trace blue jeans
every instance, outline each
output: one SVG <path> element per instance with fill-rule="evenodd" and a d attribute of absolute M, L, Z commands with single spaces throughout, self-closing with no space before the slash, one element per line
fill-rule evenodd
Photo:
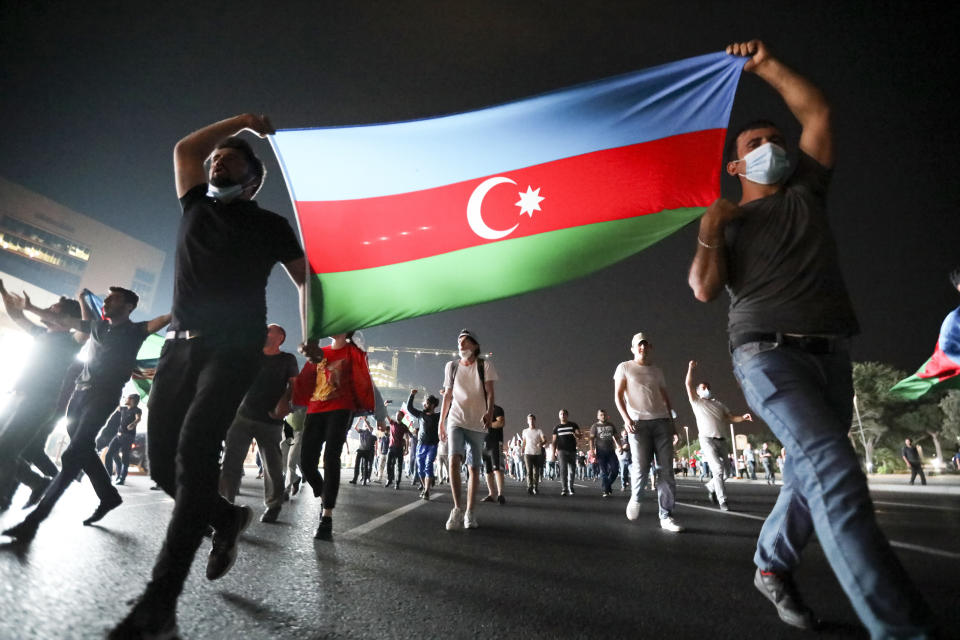
<path fill-rule="evenodd" d="M 619 473 L 619 462 L 615 452 L 611 451 L 606 452 L 597 450 L 597 463 L 599 467 L 599 474 L 602 491 L 608 493 L 612 492 L 612 486 Z"/>
<path fill-rule="evenodd" d="M 428 477 L 433 480 L 435 476 L 434 471 L 434 464 L 437 453 L 437 445 L 427 445 L 422 443 L 418 445 L 417 453 L 418 475 L 421 479 Z"/>
<path fill-rule="evenodd" d="M 733 369 L 751 409 L 762 418 L 788 450 L 791 462 L 783 476 L 783 485 L 776 503 L 761 529 L 754 561 L 761 570 L 790 573 L 799 563 L 801 552 L 815 532 L 830 565 L 858 615 L 874 638 L 926 638 L 933 625 L 931 612 L 900 563 L 877 524 L 866 480 L 847 434 L 851 423 L 853 390 L 850 359 L 845 345 L 832 354 L 815 354 L 765 341 L 744 344 L 733 352 Z"/>

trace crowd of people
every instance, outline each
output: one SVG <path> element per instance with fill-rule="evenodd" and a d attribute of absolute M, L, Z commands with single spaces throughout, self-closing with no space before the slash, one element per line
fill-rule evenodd
<path fill-rule="evenodd" d="M 162 546 L 144 590 L 108 637 L 116 639 L 175 637 L 177 603 L 198 547 L 210 536 L 205 578 L 217 581 L 235 566 L 239 535 L 252 523 L 252 509 L 234 503 L 242 461 L 252 440 L 257 440 L 263 465 L 265 524 L 277 521 L 286 494 L 298 494 L 303 480 L 322 503 L 315 538 L 330 540 L 339 490 L 342 447 L 355 415 L 376 410 L 366 357 L 349 332 L 335 334 L 328 346 L 308 338 L 298 348 L 308 361 L 299 371 L 280 349 L 286 331 L 266 322 L 265 286 L 273 265 L 282 264 L 299 292 L 303 318 L 312 273 L 289 222 L 254 202 L 267 172 L 241 131 L 264 137 L 274 131 L 267 117 L 245 114 L 208 125 L 184 137 L 174 147 L 174 179 L 183 214 L 177 239 L 172 312 L 142 323 L 128 319 L 138 302 L 135 292 L 113 286 L 98 318 L 80 295 L 42 309 L 0 287 L 7 315 L 35 339 L 36 353 L 15 389 L 0 431 L 0 506 L 7 508 L 18 482 L 26 483 L 35 508 L 5 535 L 26 545 L 81 470 L 90 480 L 101 502 L 84 524 L 98 522 L 123 503 L 96 451 L 96 434 L 116 409 L 143 339 L 164 327 L 168 329 L 150 395 L 147 438 L 150 475 L 175 502 Z M 725 172 L 739 179 L 742 194 L 738 204 L 720 197 L 703 214 L 688 280 L 696 298 L 707 302 L 726 288 L 730 293 L 729 340 L 735 374 L 748 403 L 790 452 L 776 504 L 761 530 L 754 558 L 754 584 L 787 624 L 810 630 L 818 624 L 792 577 L 814 534 L 855 610 L 874 638 L 932 636 L 933 615 L 877 525 L 864 474 L 848 437 L 852 391 L 849 340 L 859 329 L 842 277 L 825 210 L 834 157 L 829 105 L 819 89 L 771 55 L 762 42 L 730 44 L 728 54 L 746 57 L 745 72 L 756 74 L 778 93 L 801 127 L 797 162 L 790 168 L 780 127 L 760 119 L 730 133 Z M 448 531 L 477 528 L 477 501 L 504 503 L 504 472 L 524 480 L 531 496 L 541 492 L 543 477 L 559 477 L 561 496 L 575 495 L 575 478 L 595 467 L 605 496 L 610 496 L 617 476 L 630 492 L 624 512 L 630 522 L 639 519 L 647 485 L 654 478 L 659 527 L 674 534 L 685 530 L 675 516 L 675 415 L 649 334 L 637 333 L 630 342 L 631 359 L 619 363 L 613 374 L 614 399 L 622 430 L 602 410 L 587 433 L 562 412 L 549 440 L 531 413 L 525 429 L 503 449 L 503 414 L 495 404 L 496 366 L 481 356 L 478 336 L 466 329 L 457 336 L 459 356 L 444 367 L 441 397 L 427 395 L 420 410 L 411 392 L 407 409 L 421 424 L 415 444 L 401 414 L 381 424 L 383 435 L 364 438 L 354 479 L 365 484 L 375 475 L 397 489 L 408 455 L 426 500 L 439 483 L 448 482 L 454 504 L 444 525 Z M 694 383 L 695 362 L 689 363 L 686 392 L 697 419 L 711 499 L 726 509 L 724 423 L 753 419 L 750 414 L 734 415 L 711 394 L 708 382 Z M 45 458 L 41 442 L 65 412 L 71 439 L 58 468 Z M 771 454 L 743 454 L 746 472 L 753 478 L 758 461 L 772 477 Z M 124 451 L 132 410 L 120 417 L 114 454 Z M 73 364 L 81 343 L 89 343 L 89 356 L 77 376 Z M 483 468 L 487 497 L 477 498 Z"/>

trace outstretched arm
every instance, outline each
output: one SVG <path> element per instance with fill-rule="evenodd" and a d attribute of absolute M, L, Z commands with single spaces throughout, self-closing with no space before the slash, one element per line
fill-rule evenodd
<path fill-rule="evenodd" d="M 688 398 L 691 404 L 695 404 L 697 399 L 695 384 L 693 380 L 693 372 L 697 365 L 697 361 L 689 361 L 685 382 Z"/>
<path fill-rule="evenodd" d="M 831 167 L 833 163 L 833 148 L 829 105 L 822 91 L 808 80 L 784 64 L 772 55 L 761 40 L 752 40 L 747 42 L 735 43 L 728 46 L 726 50 L 729 55 L 750 56 L 750 60 L 743 67 L 744 71 L 754 73 L 766 81 L 772 88 L 778 92 L 802 128 L 799 145 L 800 149 L 826 167 Z"/>
<path fill-rule="evenodd" d="M 154 318 L 146 323 L 146 331 L 148 335 L 155 333 L 170 323 L 171 318 L 171 314 L 168 313 Z"/>
<path fill-rule="evenodd" d="M 26 304 L 25 299 L 7 291 L 3 284 L 2 280 L 0 280 L 0 297 L 2 299 L 5 311 L 13 322 L 24 331 L 32 335 L 42 332 L 43 328 L 26 319 L 23 312 Z"/>
<path fill-rule="evenodd" d="M 182 197 L 192 188 L 207 181 L 204 163 L 220 142 L 247 129 L 261 137 L 274 133 L 274 129 L 268 118 L 264 115 L 242 114 L 209 125 L 191 133 L 177 143 L 174 150 L 174 164 L 176 188 L 178 197 Z"/>

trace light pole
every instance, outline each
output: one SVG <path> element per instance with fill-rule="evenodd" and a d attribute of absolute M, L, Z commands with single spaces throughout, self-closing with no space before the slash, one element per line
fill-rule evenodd
<path fill-rule="evenodd" d="M 689 430 L 688 426 L 684 425 L 683 427 L 685 432 L 687 447 L 687 457 L 690 458 L 692 453 L 690 449 Z"/>

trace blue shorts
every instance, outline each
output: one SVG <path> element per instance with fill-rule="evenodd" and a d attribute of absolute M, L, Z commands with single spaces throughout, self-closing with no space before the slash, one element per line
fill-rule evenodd
<path fill-rule="evenodd" d="M 451 427 L 447 426 L 447 431 L 449 456 L 458 455 L 462 457 L 466 457 L 467 448 L 469 450 L 468 467 L 477 468 L 481 466 L 486 433 L 485 431 L 476 431 L 457 426 L 458 427 Z"/>

